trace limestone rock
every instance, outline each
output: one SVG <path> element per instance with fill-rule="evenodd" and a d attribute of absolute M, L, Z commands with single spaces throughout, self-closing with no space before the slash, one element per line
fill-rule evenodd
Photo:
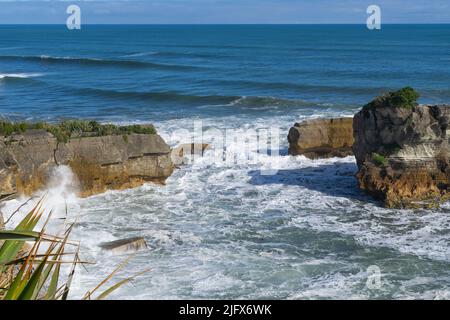
<path fill-rule="evenodd" d="M 0 147 L 0 174 L 2 178 L 0 181 L 0 198 L 19 192 L 25 194 L 29 194 L 38 189 L 45 184 L 48 179 L 50 168 L 55 166 L 53 153 L 57 145 L 56 139 L 50 134 L 42 130 L 30 130 L 23 134 L 13 135 L 4 140 Z"/>
<path fill-rule="evenodd" d="M 209 144 L 204 144 L 192 143 L 190 144 L 182 144 L 174 148 L 171 153 L 171 158 L 174 164 L 177 165 L 187 164 L 190 160 L 185 158 L 192 155 L 200 156 L 198 157 L 200 157 L 204 155 L 205 151 L 210 150 L 211 148 Z"/>
<path fill-rule="evenodd" d="M 43 130 L 31 130 L 19 135 L 14 135 L 0 140 L 0 199 L 17 194 L 24 194 L 28 195 L 46 186 L 53 170 L 59 165 L 68 165 L 77 177 L 74 186 L 78 191 L 80 196 L 88 196 L 104 192 L 109 189 L 122 189 L 135 187 L 147 182 L 163 183 L 172 173 L 174 168 L 170 156 L 170 148 L 158 134 L 138 134 L 85 137 L 72 137 L 68 143 L 58 143 L 55 137 Z"/>
<path fill-rule="evenodd" d="M 4 219 L 3 216 L 3 214 L 0 210 L 0 231 L 5 229 Z"/>
<path fill-rule="evenodd" d="M 335 119 L 320 119 L 310 120 L 295 124 L 290 130 L 288 135 L 289 147 L 289 155 L 303 155 L 311 159 L 335 157 L 344 157 L 352 155 L 352 147 L 354 140 L 353 135 L 352 118 L 339 118 Z"/>
<path fill-rule="evenodd" d="M 435 206 L 449 198 L 450 192 L 449 140 L 450 136 L 450 106 L 446 105 L 426 106 L 418 106 L 407 108 L 379 105 L 375 107 L 366 107 L 354 116 L 354 129 L 355 141 L 353 148 L 359 170 L 357 174 L 358 183 L 361 189 L 378 199 L 383 200 L 386 206 L 399 208 L 406 207 L 426 207 Z"/>
<path fill-rule="evenodd" d="M 110 251 L 115 254 L 119 254 L 126 253 L 135 252 L 146 249 L 147 245 L 144 238 L 140 237 L 134 237 L 136 238 L 123 239 L 110 242 L 103 243 L 99 245 L 102 249 Z"/>

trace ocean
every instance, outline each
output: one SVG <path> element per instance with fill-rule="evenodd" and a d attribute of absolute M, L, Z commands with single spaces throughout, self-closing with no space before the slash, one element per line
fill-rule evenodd
<path fill-rule="evenodd" d="M 0 26 L 0 116 L 11 120 L 46 121 L 80 118 L 120 124 L 153 123 L 162 137 L 173 147 L 183 142 L 197 120 L 206 128 L 258 130 L 277 127 L 280 133 L 280 145 L 276 156 L 262 157 L 260 163 L 212 163 L 202 159 L 176 170 L 164 186 L 148 184 L 136 189 L 111 192 L 81 200 L 66 191 L 63 178 L 53 190 L 56 205 L 67 200 L 70 215 L 79 219 L 72 238 L 80 239 L 85 259 L 98 261 L 96 265 L 78 269 L 71 295 L 74 299 L 101 281 L 125 256 L 111 256 L 97 248 L 101 242 L 143 235 L 150 247 L 133 259 L 119 278 L 147 268 L 152 270 L 113 294 L 114 299 L 358 299 L 450 298 L 450 203 L 433 210 L 394 210 L 384 208 L 358 190 L 354 176 L 356 165 L 354 157 L 313 160 L 287 155 L 287 132 L 295 122 L 320 117 L 351 116 L 374 97 L 386 91 L 411 86 L 421 93 L 420 103 L 450 103 L 450 25 L 384 25 L 381 31 L 371 31 L 362 25 L 165 25 L 139 26 L 124 25 L 82 26 L 81 30 L 70 31 L 64 26 Z M 277 172 L 272 175 L 261 175 L 260 168 L 276 160 Z M 379 270 L 380 286 L 370 286 L 371 270 Z M 10 210 L 20 203 L 20 199 L 7 203 Z M 71 175 L 62 169 L 60 174 L 66 178 Z"/>

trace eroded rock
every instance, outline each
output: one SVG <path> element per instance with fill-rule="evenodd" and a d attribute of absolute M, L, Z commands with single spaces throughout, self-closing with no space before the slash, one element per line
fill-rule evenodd
<path fill-rule="evenodd" d="M 192 143 L 188 144 L 182 144 L 172 149 L 171 158 L 175 165 L 181 165 L 190 163 L 190 159 L 189 156 L 196 156 L 200 157 L 204 155 L 205 151 L 212 149 L 209 144 Z"/>
<path fill-rule="evenodd" d="M 170 156 L 170 148 L 158 134 L 140 134 L 116 135 L 93 137 L 73 137 L 66 143 L 58 143 L 57 139 L 44 130 L 30 130 L 23 134 L 11 136 L 0 140 L 0 199 L 16 194 L 24 194 L 28 195 L 46 186 L 54 169 L 60 165 L 68 165 L 75 175 L 74 188 L 79 191 L 79 196 L 88 196 L 101 193 L 110 189 L 123 189 L 139 186 L 146 182 L 164 183 L 165 179 L 171 175 L 174 169 Z"/>
<path fill-rule="evenodd" d="M 115 254 L 129 253 L 136 252 L 142 250 L 147 249 L 147 245 L 144 238 L 140 237 L 134 237 L 136 238 L 123 239 L 110 242 L 103 243 L 99 245 L 102 249 L 110 251 Z"/>
<path fill-rule="evenodd" d="M 311 159 L 337 157 L 344 157 L 352 155 L 352 146 L 354 141 L 353 134 L 353 118 L 337 118 L 335 119 L 320 119 L 310 120 L 295 124 L 290 130 L 288 135 L 289 147 L 289 155 L 303 155 Z"/>
<path fill-rule="evenodd" d="M 435 206 L 449 198 L 450 192 L 449 140 L 450 136 L 450 105 L 422 106 L 416 106 L 408 108 L 385 105 L 379 103 L 375 106 L 365 106 L 354 118 L 354 127 L 355 141 L 353 148 L 359 169 L 357 176 L 358 183 L 361 189 L 378 199 L 382 200 L 386 206 L 398 208 L 411 207 L 428 207 Z"/>

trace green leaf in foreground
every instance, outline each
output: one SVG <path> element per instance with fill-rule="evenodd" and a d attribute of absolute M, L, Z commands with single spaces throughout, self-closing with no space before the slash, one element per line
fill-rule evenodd
<path fill-rule="evenodd" d="M 44 222 L 43 219 L 42 198 L 38 203 L 20 222 L 14 230 L 0 231 L 0 240 L 5 241 L 0 249 L 0 300 L 35 300 L 39 299 L 54 300 L 66 300 L 68 296 L 77 265 L 88 263 L 80 260 L 79 256 L 80 244 L 68 240 L 74 224 L 65 229 L 63 238 L 45 234 L 45 228 L 53 212 L 51 211 Z M 146 271 L 120 281 L 99 294 L 98 299 L 103 299 L 122 286 Z M 131 257 L 130 257 L 121 264 L 91 292 L 87 292 L 83 299 L 90 299 L 93 293 L 105 284 L 116 273 L 125 266 Z M 66 277 L 61 275 L 61 266 L 64 262 L 72 264 L 70 272 Z M 26 241 L 34 242 L 33 246 L 25 253 L 18 255 Z M 68 244 L 76 246 L 76 251 L 69 253 L 65 253 L 65 248 Z M 40 232 L 34 231 L 35 226 L 42 220 L 43 226 Z M 74 256 L 72 261 L 63 261 L 62 257 L 68 255 Z M 45 252 L 40 252 L 40 246 L 45 242 L 48 246 Z"/>

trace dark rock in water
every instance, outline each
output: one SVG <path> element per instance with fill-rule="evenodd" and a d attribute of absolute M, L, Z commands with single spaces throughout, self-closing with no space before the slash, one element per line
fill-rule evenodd
<path fill-rule="evenodd" d="M 102 249 L 111 251 L 115 254 L 118 254 L 130 252 L 134 252 L 142 250 L 147 249 L 147 245 L 144 238 L 140 237 L 134 237 L 136 238 L 123 239 L 110 242 L 103 243 L 99 245 Z"/>
<path fill-rule="evenodd" d="M 47 185 L 53 170 L 59 165 L 68 165 L 75 174 L 74 189 L 79 191 L 79 195 L 83 197 L 101 193 L 111 189 L 124 189 L 139 186 L 146 182 L 164 183 L 165 179 L 171 175 L 174 169 L 170 155 L 171 150 L 158 134 L 139 134 L 135 133 L 124 135 L 88 136 L 72 137 L 67 143 L 60 142 L 50 133 L 44 130 L 29 130 L 21 134 L 15 134 L 6 138 L 0 137 L 0 200 L 12 195 L 21 194 L 29 195 Z"/>
<path fill-rule="evenodd" d="M 337 157 L 344 157 L 352 155 L 353 135 L 353 122 L 352 118 L 337 118 L 335 119 L 320 119 L 310 120 L 295 124 L 290 130 L 288 135 L 289 147 L 289 155 L 303 155 L 311 159 Z"/>
<path fill-rule="evenodd" d="M 354 118 L 354 129 L 355 141 L 353 149 L 359 169 L 357 176 L 359 187 L 367 193 L 384 202 L 387 207 L 400 208 L 429 207 L 436 206 L 450 198 L 450 167 L 449 163 L 450 113 L 450 105 L 422 106 L 414 105 L 406 107 L 392 105 L 387 103 L 383 104 L 383 99 L 378 98 L 375 103 L 365 106 Z"/>

